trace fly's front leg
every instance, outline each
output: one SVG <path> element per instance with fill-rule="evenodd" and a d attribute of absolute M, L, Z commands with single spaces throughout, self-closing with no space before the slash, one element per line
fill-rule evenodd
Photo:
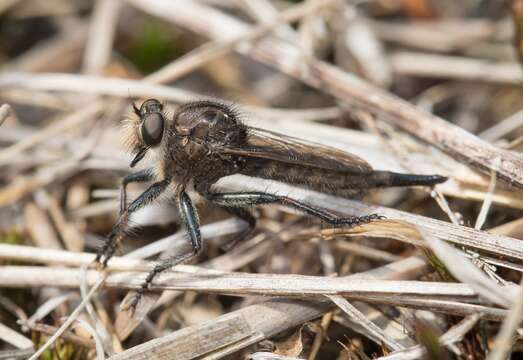
<path fill-rule="evenodd" d="M 198 216 L 195 208 L 186 192 L 182 190 L 177 194 L 177 200 L 181 217 L 185 225 L 192 247 L 192 251 L 186 254 L 178 255 L 172 258 L 165 260 L 153 268 L 129 305 L 130 308 L 134 310 L 136 306 L 146 290 L 150 285 L 155 277 L 162 272 L 193 257 L 198 254 L 202 247 L 200 229 Z"/>
<path fill-rule="evenodd" d="M 129 174 L 124 177 L 121 182 L 120 193 L 120 216 L 125 211 L 127 204 L 127 193 L 126 188 L 129 183 L 138 182 L 145 182 L 153 180 L 154 176 L 153 171 L 150 167 L 149 169 L 145 169 L 134 173 Z"/>
<path fill-rule="evenodd" d="M 213 193 L 209 194 L 209 200 L 218 204 L 225 206 L 236 206 L 259 205 L 275 203 L 294 208 L 297 210 L 318 218 L 323 221 L 337 227 L 350 227 L 382 218 L 384 217 L 374 214 L 358 217 L 341 218 L 331 213 L 287 197 L 261 192 L 233 192 L 231 193 Z"/>
<path fill-rule="evenodd" d="M 149 204 L 156 199 L 167 188 L 171 181 L 171 179 L 169 178 L 164 180 L 154 183 L 131 203 L 128 208 L 124 210 L 111 232 L 106 239 L 104 244 L 98 252 L 95 262 L 101 264 L 103 268 L 106 266 L 108 261 L 114 254 L 117 243 L 123 239 L 128 226 L 130 215 L 139 209 Z"/>

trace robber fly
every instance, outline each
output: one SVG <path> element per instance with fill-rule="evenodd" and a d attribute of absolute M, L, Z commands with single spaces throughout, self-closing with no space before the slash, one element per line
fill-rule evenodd
<path fill-rule="evenodd" d="M 223 177 L 238 174 L 274 180 L 343 197 L 353 197 L 373 188 L 422 185 L 429 186 L 446 181 L 446 177 L 435 175 L 415 175 L 373 170 L 367 162 L 356 156 L 339 150 L 269 131 L 247 126 L 240 121 L 238 113 L 228 105 L 212 101 L 202 101 L 192 102 L 178 107 L 173 116 L 168 116 L 162 104 L 157 99 L 147 99 L 138 109 L 133 103 L 134 115 L 128 127 L 128 142 L 134 157 L 129 166 L 133 167 L 144 158 L 147 153 L 151 153 L 154 163 L 152 167 L 128 175 L 123 178 L 121 188 L 120 217 L 95 260 L 104 267 L 113 255 L 117 245 L 125 236 L 129 226 L 129 217 L 135 211 L 151 203 L 167 190 L 174 196 L 192 246 L 192 252 L 175 256 L 156 265 L 149 274 L 130 305 L 133 309 L 156 275 L 196 255 L 202 247 L 198 216 L 187 190 L 191 187 L 210 202 L 221 207 L 247 222 L 250 230 L 254 228 L 256 220 L 247 206 L 275 203 L 294 208 L 336 227 L 349 227 L 381 218 L 376 214 L 358 217 L 341 218 L 327 211 L 287 197 L 260 191 L 219 192 L 213 191 L 213 184 Z M 132 182 L 141 182 L 152 181 L 150 187 L 127 206 L 126 195 L 126 185 Z"/>

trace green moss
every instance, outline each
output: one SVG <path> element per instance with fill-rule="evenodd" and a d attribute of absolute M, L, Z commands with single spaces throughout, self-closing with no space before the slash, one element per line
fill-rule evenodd
<path fill-rule="evenodd" d="M 147 74 L 152 72 L 180 56 L 182 52 L 172 35 L 172 26 L 171 28 L 155 21 L 148 20 L 144 20 L 140 27 L 140 31 L 130 45 L 127 55 L 132 63 L 143 73 Z"/>
<path fill-rule="evenodd" d="M 12 232 L 4 233 L 0 233 L 0 243 L 15 245 L 18 245 L 23 244 L 23 238 L 21 234 L 15 231 L 10 231 Z"/>
<path fill-rule="evenodd" d="M 41 360 L 70 360 L 80 358 L 87 358 L 83 357 L 76 356 L 82 351 L 81 347 L 75 345 L 69 342 L 66 342 L 62 340 L 58 340 L 55 345 L 50 348 L 46 349 L 41 356 Z M 45 342 L 43 341 L 38 345 L 42 346 Z"/>

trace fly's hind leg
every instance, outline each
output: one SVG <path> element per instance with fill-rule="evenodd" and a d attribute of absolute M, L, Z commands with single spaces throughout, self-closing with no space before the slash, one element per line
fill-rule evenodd
<path fill-rule="evenodd" d="M 238 206 L 259 205 L 275 203 L 294 208 L 299 211 L 318 218 L 323 221 L 335 227 L 350 227 L 376 220 L 385 218 L 376 214 L 372 214 L 358 217 L 357 216 L 342 218 L 326 211 L 288 197 L 262 192 L 233 192 L 229 193 L 210 193 L 208 196 L 209 200 L 223 206 Z"/>
<path fill-rule="evenodd" d="M 141 298 L 156 276 L 162 272 L 171 268 L 195 256 L 200 252 L 202 245 L 199 222 L 198 216 L 196 210 L 193 205 L 191 200 L 185 191 L 180 191 L 177 196 L 177 200 L 180 214 L 186 228 L 191 244 L 193 250 L 189 253 L 175 256 L 169 259 L 167 259 L 155 266 L 148 275 L 132 300 L 129 304 L 129 306 L 133 312 Z"/>

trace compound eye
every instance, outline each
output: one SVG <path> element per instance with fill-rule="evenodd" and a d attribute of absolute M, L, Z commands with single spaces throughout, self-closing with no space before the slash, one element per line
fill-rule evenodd
<path fill-rule="evenodd" d="M 209 109 L 205 111 L 204 111 L 202 115 L 202 116 L 208 123 L 213 124 L 217 124 L 222 122 L 228 118 L 228 115 L 223 112 L 223 111 L 216 109 Z"/>
<path fill-rule="evenodd" d="M 163 110 L 163 105 L 156 99 L 149 99 L 145 101 L 141 104 L 140 110 L 140 114 L 142 118 L 147 115 L 150 114 L 160 112 Z"/>
<path fill-rule="evenodd" d="M 161 113 L 155 112 L 145 116 L 141 128 L 142 138 L 147 146 L 154 146 L 160 143 L 161 141 L 164 129 L 164 119 Z"/>

